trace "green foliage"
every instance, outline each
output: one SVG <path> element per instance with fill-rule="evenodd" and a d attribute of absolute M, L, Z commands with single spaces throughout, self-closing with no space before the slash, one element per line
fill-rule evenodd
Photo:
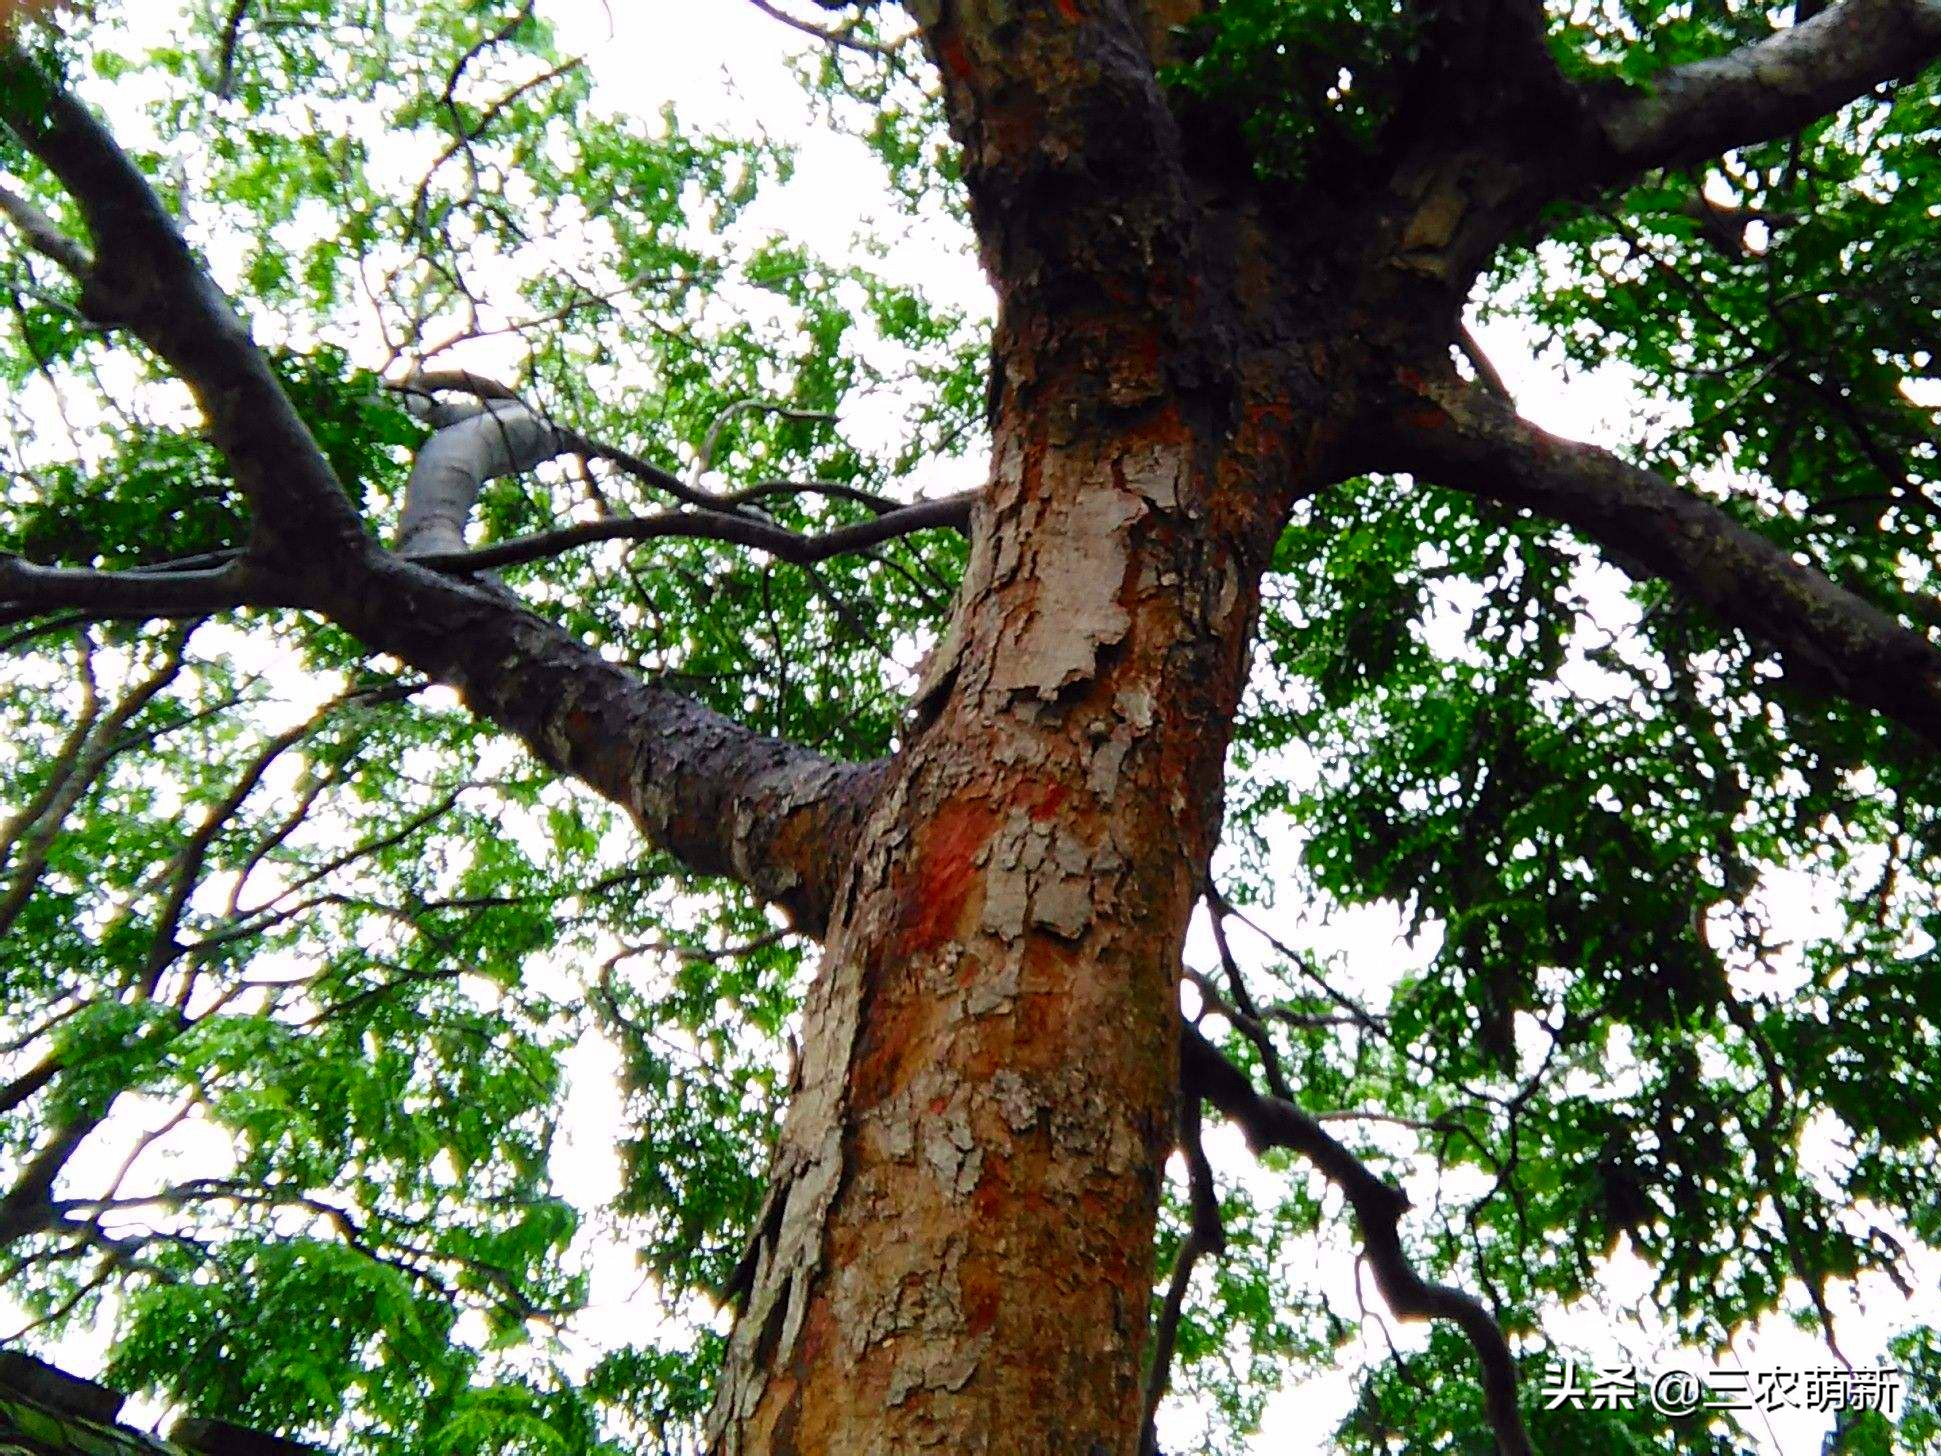
<path fill-rule="evenodd" d="M 747 1238 L 805 974 L 801 948 L 744 899 L 645 855 L 614 815 L 328 624 L 247 614 L 177 626 L 9 624 L 0 669 L 0 1160 L 11 1179 L 50 1141 L 73 1137 L 56 1216 L 11 1247 L 4 1318 L 37 1342 L 97 1329 L 110 1340 L 108 1377 L 189 1410 L 383 1455 L 691 1449 L 720 1350 L 715 1302 Z M 592 436 L 683 474 L 710 441 L 709 489 L 815 481 L 759 498 L 770 520 L 809 533 L 864 519 L 926 465 L 974 446 L 982 426 L 982 324 L 913 290 L 743 225 L 746 210 L 790 173 L 784 148 L 695 132 L 672 113 L 614 114 L 528 8 L 464 0 L 273 0 L 235 13 L 228 3 L 187 5 L 176 25 L 76 16 L 58 47 L 68 79 L 130 131 L 197 142 L 144 162 L 233 296 L 337 473 L 380 532 L 394 523 L 413 452 L 427 435 L 393 386 L 410 368 L 479 367 Z M 889 747 L 910 668 L 948 603 L 961 548 L 921 539 L 802 570 L 706 542 L 607 550 L 509 571 L 507 583 L 582 638 L 750 724 L 857 758 Z M 182 393 L 144 356 L 78 321 L 71 288 L 42 258 L 0 249 L 0 445 L 0 548 L 40 562 L 117 568 L 217 564 L 248 541 L 241 501 Z M 490 539 L 660 502 L 634 477 L 549 469 L 487 487 L 477 526 Z M 629 1248 L 661 1311 L 615 1340 L 600 1257 Z M 570 1088 L 613 1123 L 618 1150 L 560 1147 Z M 8 142 L 0 163 L 51 217 L 74 222 L 51 180 Z M 607 1046 L 621 1082 L 605 1099 L 587 1071 Z M 892 392 L 902 417 L 851 428 Z"/>
<path fill-rule="evenodd" d="M 1193 125 L 1239 126 L 1259 173 L 1292 181 L 1363 162 L 1397 106 L 1422 21 L 1414 7 L 1384 0 L 1227 0 L 1190 25 L 1185 40 L 1191 58 L 1170 69 L 1166 81 L 1197 105 Z"/>

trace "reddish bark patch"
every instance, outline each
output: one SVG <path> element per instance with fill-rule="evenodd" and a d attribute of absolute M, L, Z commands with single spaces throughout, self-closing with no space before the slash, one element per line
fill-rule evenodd
<path fill-rule="evenodd" d="M 987 1270 L 967 1267 L 960 1271 L 962 1299 L 967 1334 L 973 1338 L 991 1328 L 996 1322 L 1002 1294 L 1002 1283 Z"/>
<path fill-rule="evenodd" d="M 952 800 L 919 830 L 920 846 L 915 869 L 903 891 L 897 948 L 901 956 L 910 957 L 954 940 L 964 907 L 979 876 L 976 859 L 993 834 L 997 816 L 981 801 Z"/>
<path fill-rule="evenodd" d="M 924 1034 L 929 1019 L 921 1007 L 906 999 L 889 1000 L 875 1008 L 861 1048 L 849 1071 L 852 1096 L 859 1105 L 872 1105 L 895 1092 L 906 1076 L 905 1060 L 916 1040 Z"/>
<path fill-rule="evenodd" d="M 946 34 L 938 39 L 938 52 L 945 69 L 959 80 L 969 79 L 974 73 L 975 68 L 961 39 L 954 34 Z"/>
<path fill-rule="evenodd" d="M 1029 808 L 1029 817 L 1035 822 L 1045 822 L 1055 817 L 1061 806 L 1070 798 L 1070 788 L 1060 784 L 1045 785 L 1036 803 Z"/>
<path fill-rule="evenodd" d="M 1082 12 L 1075 0 L 1056 0 L 1057 8 L 1066 20 L 1073 23 L 1079 22 L 1082 18 Z"/>
<path fill-rule="evenodd" d="M 1010 1160 L 994 1148 L 986 1147 L 981 1168 L 981 1177 L 971 1195 L 971 1205 L 980 1217 L 987 1219 L 1010 1200 L 1012 1194 Z"/>

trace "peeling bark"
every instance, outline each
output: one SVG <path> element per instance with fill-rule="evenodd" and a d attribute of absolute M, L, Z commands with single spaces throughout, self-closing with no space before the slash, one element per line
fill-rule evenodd
<path fill-rule="evenodd" d="M 719 1456 L 798 1452 L 1136 1452 L 1142 1427 L 1142 1371 L 1161 1168 L 1175 1133 L 1179 953 L 1203 868 L 1218 836 L 1224 754 L 1246 669 L 1260 576 L 1291 494 L 1310 478 L 1318 419 L 1293 430 L 1284 347 L 1233 351 L 1218 392 L 1192 362 L 1215 347 L 1232 317 L 1159 288 L 1143 330 L 1179 344 L 1123 354 L 1124 319 L 1046 308 L 1050 260 L 1005 295 L 998 336 L 1003 381 L 991 480 L 974 516 L 972 550 L 952 622 L 922 677 L 907 745 L 890 767 L 834 906 L 823 972 L 807 1004 L 802 1084 L 781 1134 L 767 1207 L 742 1272 L 744 1296 L 710 1432 Z M 1088 252 L 1066 260 L 1104 276 L 1113 261 Z"/>

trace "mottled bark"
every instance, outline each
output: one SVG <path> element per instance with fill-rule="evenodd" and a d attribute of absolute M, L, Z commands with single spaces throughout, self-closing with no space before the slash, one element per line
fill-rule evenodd
<path fill-rule="evenodd" d="M 788 1119 L 715 1422 L 718 1452 L 1134 1452 L 1141 1423 L 1140 1379 L 1160 1170 L 1174 1132 L 1178 955 L 1201 873 L 1217 835 L 1222 763 L 1244 670 L 1265 538 L 1255 518 L 1219 519 L 1225 451 L 1195 437 L 1164 408 L 1119 431 L 1052 440 L 1042 413 L 1008 420 L 955 622 L 927 675 L 918 728 L 863 833 L 861 856 L 836 908 L 824 972 L 809 1007 L 802 1085 Z"/>
<path fill-rule="evenodd" d="M 1253 224 L 1196 207 L 1173 121 L 1157 97 L 1139 30 L 1114 6 L 1013 25 L 1002 6 L 949 9 L 929 32 L 967 154 L 986 263 L 1000 292 L 994 462 L 959 600 L 912 705 L 912 723 L 835 907 L 823 970 L 808 1005 L 801 1084 L 783 1129 L 767 1210 L 743 1270 L 743 1303 L 711 1429 L 717 1453 L 1053 1452 L 1132 1456 L 1141 1440 L 1143 1362 L 1161 1167 L 1175 1134 L 1179 957 L 1187 920 L 1218 832 L 1223 761 L 1249 657 L 1259 578 L 1291 494 L 1311 479 L 1322 420 L 1307 413 L 1282 279 L 1238 241 Z"/>

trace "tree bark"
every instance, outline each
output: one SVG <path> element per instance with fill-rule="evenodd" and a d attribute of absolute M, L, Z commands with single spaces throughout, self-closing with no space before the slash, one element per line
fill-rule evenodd
<path fill-rule="evenodd" d="M 801 1084 L 782 1136 L 770 1203 L 747 1268 L 747 1297 L 714 1419 L 719 1453 L 950 1451 L 1132 1453 L 1140 1435 L 1140 1376 L 1160 1175 L 1175 1123 L 1178 955 L 1218 824 L 1222 763 L 1246 664 L 1265 536 L 1252 514 L 1221 511 L 1233 450 L 1195 435 L 1174 409 L 1159 409 L 1117 430 L 1101 421 L 1057 439 L 1038 410 L 1001 420 L 990 500 L 975 520 L 973 553 L 956 618 L 925 679 L 914 734 L 861 836 L 863 848 L 838 896 L 823 973 L 810 1000 Z"/>

